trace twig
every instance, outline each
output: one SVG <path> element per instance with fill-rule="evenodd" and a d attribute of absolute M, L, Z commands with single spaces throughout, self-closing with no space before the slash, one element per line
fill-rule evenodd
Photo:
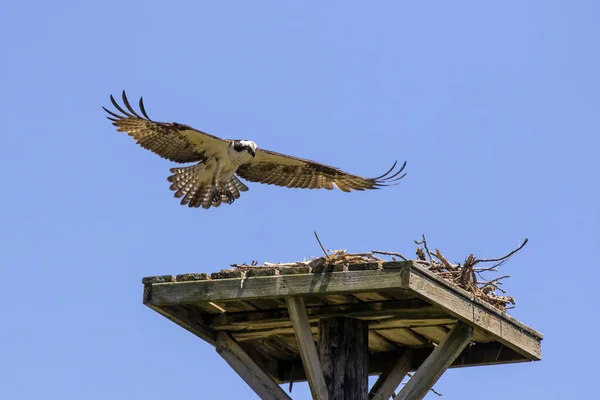
<path fill-rule="evenodd" d="M 488 292 L 492 290 L 492 288 L 496 289 L 500 291 L 505 294 L 506 292 L 506 291 L 498 286 L 499 285 L 495 283 L 491 283 L 487 282 L 489 283 L 485 283 L 481 288 L 482 291 L 487 294 Z"/>
<path fill-rule="evenodd" d="M 439 250 L 439 249 L 436 248 L 435 253 L 436 257 L 445 265 L 447 269 L 451 270 L 455 270 L 457 268 L 456 266 L 451 264 L 441 253 Z"/>
<path fill-rule="evenodd" d="M 499 258 L 487 259 L 477 259 L 473 261 L 472 266 L 473 266 L 480 262 L 496 262 L 500 261 L 500 263 L 491 268 L 493 268 L 501 265 L 509 258 L 524 247 L 527 243 L 528 241 L 527 237 L 522 244 L 517 248 L 508 254 L 504 256 Z"/>
<path fill-rule="evenodd" d="M 370 251 L 375 254 L 378 254 L 391 256 L 395 256 L 399 257 L 405 261 L 409 261 L 408 260 L 406 257 L 399 253 L 393 252 L 381 251 L 375 250 Z"/>
<path fill-rule="evenodd" d="M 429 259 L 430 265 L 433 266 L 433 262 L 432 258 L 431 253 L 428 248 L 425 236 L 426 235 L 422 234 L 422 241 L 413 241 L 418 245 L 423 244 L 424 247 L 428 255 Z"/>
<path fill-rule="evenodd" d="M 316 231 L 314 231 L 314 234 L 324 254 L 328 261 L 330 260 L 329 256 L 326 251 L 321 242 Z"/>

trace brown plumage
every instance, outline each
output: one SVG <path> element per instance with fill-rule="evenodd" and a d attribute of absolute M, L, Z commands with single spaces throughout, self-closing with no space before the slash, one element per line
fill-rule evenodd
<path fill-rule="evenodd" d="M 188 167 L 171 169 L 173 175 L 168 178 L 176 198 L 182 198 L 181 204 L 191 207 L 218 207 L 222 202 L 229 203 L 240 197 L 240 192 L 249 190 L 235 175 L 252 182 L 256 182 L 292 188 L 329 189 L 336 187 L 345 192 L 355 190 L 376 189 L 395 184 L 407 174 L 402 174 L 406 162 L 396 171 L 397 162 L 383 175 L 373 178 L 365 178 L 344 172 L 340 169 L 309 160 L 257 148 L 253 142 L 227 139 L 225 140 L 183 124 L 158 122 L 152 121 L 147 114 L 141 97 L 139 103 L 141 115 L 132 108 L 123 90 L 122 99 L 126 109 L 122 108 L 111 95 L 110 100 L 119 113 L 104 108 L 113 124 L 121 132 L 125 132 L 136 140 L 138 144 L 162 157 L 178 163 L 198 162 Z"/>

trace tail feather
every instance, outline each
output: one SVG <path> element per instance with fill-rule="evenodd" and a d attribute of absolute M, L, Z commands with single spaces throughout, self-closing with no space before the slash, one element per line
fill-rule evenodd
<path fill-rule="evenodd" d="M 173 174 L 166 179 L 171 182 L 170 189 L 175 191 L 174 197 L 181 198 L 181 205 L 188 205 L 188 207 L 201 207 L 205 209 L 212 207 L 219 207 L 223 202 L 229 204 L 235 199 L 240 198 L 240 192 L 248 191 L 248 187 L 243 183 L 234 175 L 229 180 L 212 185 L 212 176 L 206 172 L 205 164 L 200 163 L 192 166 L 180 168 L 173 168 L 169 171 Z"/>
<path fill-rule="evenodd" d="M 244 192 L 249 190 L 247 186 L 242 182 L 241 182 L 237 176 L 233 175 L 229 182 L 233 182 L 233 183 L 237 188 L 240 192 Z"/>

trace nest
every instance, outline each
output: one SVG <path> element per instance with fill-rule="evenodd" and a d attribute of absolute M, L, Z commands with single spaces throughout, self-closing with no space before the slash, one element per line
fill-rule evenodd
<path fill-rule="evenodd" d="M 510 277 L 506 275 L 490 279 L 484 279 L 483 273 L 498 272 L 498 268 L 507 262 L 509 258 L 524 247 L 528 240 L 527 238 L 519 247 L 503 257 L 488 259 L 478 258 L 471 254 L 465 259 L 464 263 L 452 263 L 436 248 L 434 253 L 429 250 L 424 234 L 421 241 L 414 241 L 417 245 L 415 262 L 449 282 L 471 293 L 477 298 L 502 311 L 515 307 L 515 301 L 513 297 L 506 295 L 506 291 L 501 287 L 504 280 Z M 266 268 L 289 271 L 294 270 L 312 272 L 323 271 L 326 266 L 328 270 L 347 270 L 350 265 L 373 263 L 381 264 L 387 261 L 410 260 L 398 252 L 393 252 L 374 250 L 370 252 L 353 254 L 344 250 L 326 251 L 317 237 L 325 255 L 300 262 L 282 263 L 265 263 L 261 265 L 254 261 L 250 264 L 231 264 L 234 268 L 246 271 L 251 270 L 255 271 L 261 268 Z M 490 267 L 476 266 L 481 263 L 483 265 L 487 263 L 493 263 Z"/>

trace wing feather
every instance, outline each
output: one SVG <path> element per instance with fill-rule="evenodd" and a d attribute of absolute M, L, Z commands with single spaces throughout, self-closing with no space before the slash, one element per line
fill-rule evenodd
<path fill-rule="evenodd" d="M 148 116 L 141 97 L 139 103 L 140 115 L 131 105 L 123 90 L 122 99 L 125 109 L 110 95 L 110 101 L 118 113 L 112 111 L 104 107 L 102 108 L 109 114 L 108 118 L 119 132 L 125 132 L 134 138 L 138 144 L 162 157 L 175 162 L 184 163 L 206 160 L 217 153 L 227 150 L 228 142 L 217 137 L 198 130 L 187 125 L 152 121 Z"/>
<path fill-rule="evenodd" d="M 330 190 L 336 187 L 341 190 L 347 192 L 354 190 L 376 189 L 394 184 L 405 176 L 402 172 L 405 168 L 406 162 L 395 172 L 396 163 L 384 174 L 375 178 L 365 178 L 347 173 L 339 169 L 312 161 L 278 153 L 268 150 L 258 149 L 255 156 L 251 161 L 240 166 L 236 172 L 239 176 L 249 181 L 293 188 L 308 188 L 312 189 L 323 188 Z"/>

